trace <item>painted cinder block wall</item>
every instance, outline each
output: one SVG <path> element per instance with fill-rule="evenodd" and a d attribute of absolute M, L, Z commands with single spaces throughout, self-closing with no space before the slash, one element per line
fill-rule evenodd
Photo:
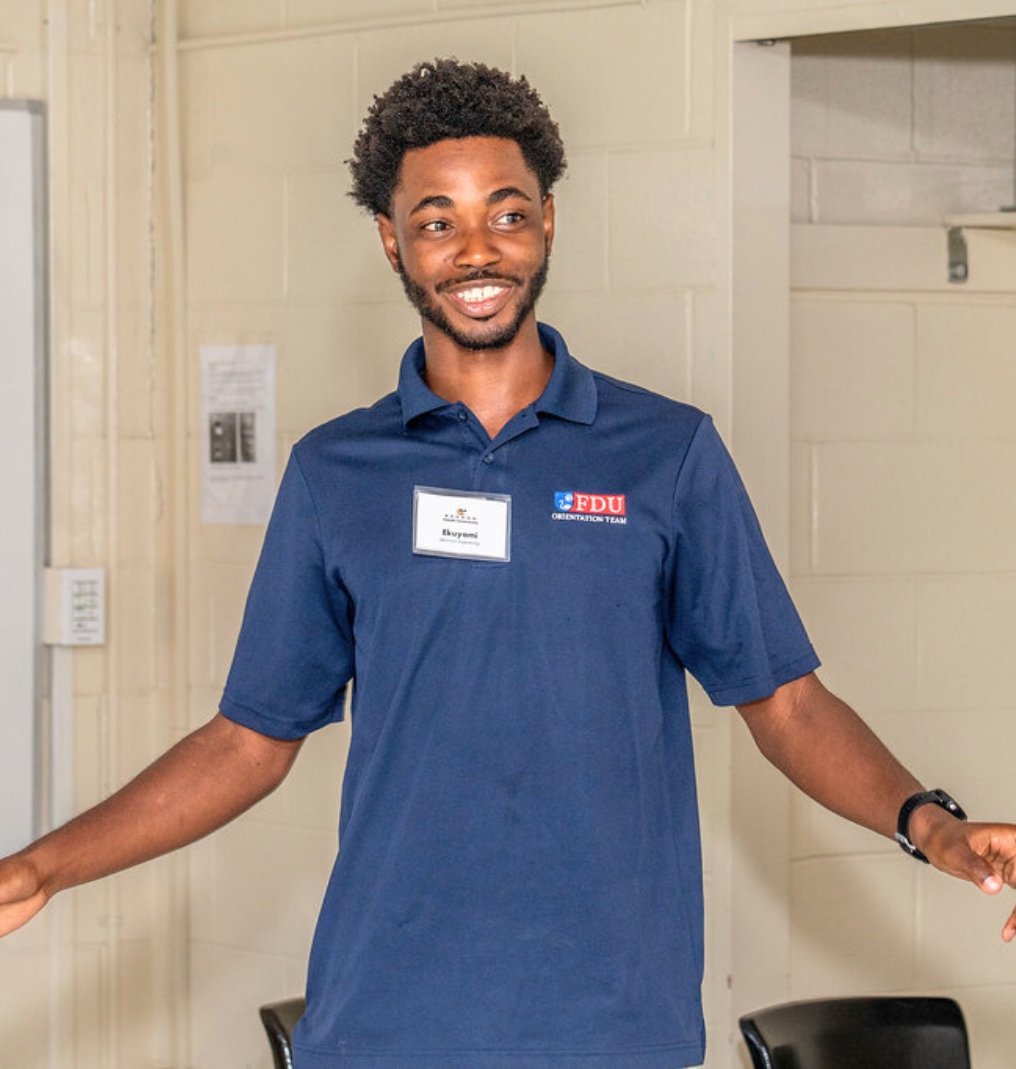
<path fill-rule="evenodd" d="M 261 534 L 258 529 L 199 525 L 196 354 L 205 341 L 271 341 L 278 347 L 279 452 L 316 421 L 389 390 L 399 353 L 415 326 L 363 220 L 343 197 L 343 158 L 369 96 L 416 59 L 455 51 L 528 72 L 558 114 L 571 151 L 572 173 L 560 190 L 558 247 L 543 315 L 566 330 L 577 352 L 602 368 L 709 407 L 734 439 L 730 337 L 730 38 L 1014 12 L 1000 0 L 879 2 L 812 0 L 516 0 L 496 5 L 485 0 L 188 0 L 177 5 L 164 0 L 0 0 L 0 93 L 44 99 L 49 105 L 52 232 L 53 562 L 108 568 L 112 614 L 107 648 L 73 653 L 74 809 L 100 798 L 215 706 Z M 257 1001 L 299 988 L 310 927 L 333 846 L 342 730 L 308 743 L 290 785 L 223 835 L 175 859 L 61 897 L 43 920 L 0 947 L 1 1047 L 17 1064 L 89 1067 L 268 1066 L 254 1011 Z M 784 954 L 785 932 L 760 932 L 753 947 L 731 947 L 730 717 L 698 704 L 695 713 L 707 840 L 710 1066 L 734 1065 L 729 972 L 736 995 L 745 955 Z M 781 512 L 780 494 L 761 477 L 751 486 L 762 507 Z M 174 111 L 180 110 L 180 171 L 174 169 Z M 789 993 L 779 971 L 770 986 L 773 1000 Z M 173 30 L 181 35 L 176 65 L 166 56 Z"/>

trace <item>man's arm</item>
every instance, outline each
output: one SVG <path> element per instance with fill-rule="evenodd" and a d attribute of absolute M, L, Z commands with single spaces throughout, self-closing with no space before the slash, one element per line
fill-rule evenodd
<path fill-rule="evenodd" d="M 762 753 L 799 788 L 828 809 L 890 838 L 894 837 L 898 812 L 906 799 L 924 788 L 896 759 L 850 707 L 827 690 L 812 673 L 779 688 L 772 697 L 738 707 Z M 962 822 L 938 806 L 929 804 L 918 807 L 910 818 L 910 838 L 934 866 L 954 876 L 975 883 L 985 893 L 998 893 L 1006 884 L 1016 888 L 1016 825 Z M 1016 935 L 1016 908 L 1003 927 L 1002 938 L 1010 942 Z"/>
<path fill-rule="evenodd" d="M 0 861 L 0 937 L 25 924 L 58 891 L 108 875 L 193 842 L 229 822 L 272 791 L 289 772 L 302 741 L 272 739 L 217 715 L 209 723 L 187 736 L 114 795 L 18 853 Z"/>

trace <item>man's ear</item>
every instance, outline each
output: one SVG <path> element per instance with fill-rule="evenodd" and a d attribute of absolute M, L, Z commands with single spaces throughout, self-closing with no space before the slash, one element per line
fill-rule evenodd
<path fill-rule="evenodd" d="M 546 253 L 549 257 L 553 243 L 555 224 L 555 206 L 553 194 L 547 193 L 543 199 L 542 206 Z"/>
<path fill-rule="evenodd" d="M 378 231 L 386 256 L 394 271 L 399 272 L 400 264 L 397 239 L 394 225 L 390 217 L 382 213 L 377 213 L 376 220 Z"/>

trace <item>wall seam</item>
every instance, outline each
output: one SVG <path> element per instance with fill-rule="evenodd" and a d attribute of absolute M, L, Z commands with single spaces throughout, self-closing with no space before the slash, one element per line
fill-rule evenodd
<path fill-rule="evenodd" d="M 104 298 L 106 482 L 105 550 L 107 586 L 114 585 L 108 600 L 114 622 L 114 641 L 107 642 L 105 649 L 105 768 L 107 780 L 103 794 L 110 792 L 119 785 L 118 749 L 119 731 L 119 645 L 115 638 L 115 624 L 119 615 L 115 572 L 119 563 L 118 500 L 119 474 L 119 431 L 117 415 L 119 276 L 117 231 L 118 215 L 117 181 L 119 176 L 117 163 L 118 73 L 116 0 L 107 0 L 105 7 L 106 20 L 103 28 L 104 100 L 104 229 L 105 259 Z M 108 1002 L 106 1013 L 109 1028 L 112 1066 L 120 1065 L 119 1032 L 121 926 L 122 922 L 119 879 L 115 878 L 107 882 L 107 929 L 108 965 L 106 975 Z M 95 8 L 90 3 L 89 22 L 94 28 Z"/>

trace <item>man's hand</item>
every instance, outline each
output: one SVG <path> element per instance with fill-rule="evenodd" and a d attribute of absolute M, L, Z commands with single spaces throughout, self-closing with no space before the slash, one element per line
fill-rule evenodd
<path fill-rule="evenodd" d="M 953 876 L 974 883 L 986 894 L 997 894 L 1006 886 L 1016 889 L 1016 825 L 960 821 L 937 806 L 928 804 L 915 809 L 910 820 L 910 835 L 933 866 Z M 1002 939 L 1010 943 L 1016 936 L 1016 907 L 1002 929 Z"/>
<path fill-rule="evenodd" d="M 18 854 L 0 861 L 0 938 L 25 924 L 44 906 L 48 899 L 34 866 Z"/>

